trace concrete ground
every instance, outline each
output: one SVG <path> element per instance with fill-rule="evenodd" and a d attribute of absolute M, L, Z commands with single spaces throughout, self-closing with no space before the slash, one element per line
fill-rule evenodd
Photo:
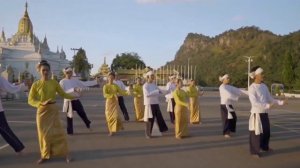
<path fill-rule="evenodd" d="M 235 106 L 238 118 L 237 129 L 237 133 L 231 139 L 225 139 L 221 133 L 221 125 L 219 105 L 219 97 L 218 92 L 206 92 L 204 96 L 200 98 L 202 121 L 202 125 L 190 125 L 190 131 L 191 137 L 180 140 L 174 139 L 174 127 L 169 121 L 169 116 L 166 112 L 166 104 L 162 96 L 161 101 L 161 109 L 170 130 L 161 137 L 146 139 L 144 135 L 144 123 L 138 123 L 134 121 L 133 100 L 130 96 L 125 99 L 130 116 L 131 121 L 124 123 L 125 130 L 112 137 L 108 137 L 107 127 L 105 122 L 104 109 L 104 100 L 98 89 L 85 94 L 82 99 L 85 108 L 88 116 L 92 122 L 92 132 L 86 129 L 82 121 L 75 114 L 74 125 L 75 135 L 68 136 L 68 140 L 73 161 L 69 164 L 65 163 L 64 159 L 58 158 L 52 159 L 39 167 L 55 167 L 59 168 L 68 167 L 78 167 L 127 168 L 151 168 L 155 167 L 174 168 L 208 168 L 228 168 L 300 168 L 300 99 L 290 99 L 287 106 L 274 108 L 270 114 L 271 128 L 271 137 L 270 146 L 275 150 L 271 153 L 265 153 L 263 157 L 259 159 L 254 158 L 249 154 L 248 139 L 248 120 L 250 103 L 247 97 L 243 97 Z M 14 101 L 3 101 L 4 106 L 7 119 L 11 127 L 16 134 L 26 146 L 23 156 L 17 156 L 10 146 L 6 145 L 4 140 L 0 137 L 0 168 L 14 168 L 18 167 L 27 168 L 37 167 L 36 162 L 39 158 L 39 152 L 35 120 L 35 109 L 29 106 L 25 100 L 16 100 Z M 61 117 L 62 121 L 65 127 L 65 117 L 62 112 Z M 61 106 L 63 101 L 59 100 L 57 104 Z"/>

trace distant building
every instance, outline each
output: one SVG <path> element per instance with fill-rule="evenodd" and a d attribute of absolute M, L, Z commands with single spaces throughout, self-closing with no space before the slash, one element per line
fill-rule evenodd
<path fill-rule="evenodd" d="M 36 71 L 36 65 L 42 60 L 47 60 L 50 64 L 53 75 L 59 76 L 63 68 L 69 66 L 70 61 L 66 59 L 66 55 L 62 47 L 59 52 L 58 47 L 56 52 L 50 51 L 47 40 L 46 35 L 42 42 L 34 35 L 33 26 L 31 21 L 27 10 L 28 6 L 26 1 L 24 16 L 20 19 L 18 27 L 18 31 L 10 38 L 6 38 L 5 33 L 3 28 L 0 37 L 0 62 L 1 66 L 6 68 L 10 74 L 6 74 L 7 78 L 11 80 L 15 81 L 23 77 L 27 78 L 30 77 L 35 80 L 38 76 L 38 74 Z"/>

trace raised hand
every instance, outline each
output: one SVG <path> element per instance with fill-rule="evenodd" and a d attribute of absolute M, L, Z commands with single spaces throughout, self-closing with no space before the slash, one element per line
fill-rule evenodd
<path fill-rule="evenodd" d="M 79 93 L 83 90 L 80 88 L 76 87 L 75 86 L 74 91 Z"/>

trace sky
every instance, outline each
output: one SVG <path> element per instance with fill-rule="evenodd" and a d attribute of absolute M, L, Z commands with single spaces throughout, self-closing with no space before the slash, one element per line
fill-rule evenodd
<path fill-rule="evenodd" d="M 46 36 L 51 50 L 56 52 L 57 46 L 63 47 L 68 59 L 72 60 L 74 53 L 71 48 L 82 48 L 86 50 L 89 62 L 93 65 L 92 74 L 96 73 L 106 57 L 107 63 L 110 64 L 117 54 L 128 52 L 137 52 L 146 65 L 157 68 L 174 59 L 176 53 L 179 49 L 188 33 L 195 33 L 202 34 L 213 37 L 230 29 L 236 29 L 246 26 L 257 26 L 264 30 L 269 30 L 276 34 L 284 35 L 296 31 L 300 30 L 300 0 L 27 0 L 29 6 L 28 10 L 33 26 L 33 30 L 36 36 L 41 40 Z M 18 23 L 24 12 L 26 0 L 0 0 L 0 26 L 4 29 L 7 39 L 17 32 Z"/>

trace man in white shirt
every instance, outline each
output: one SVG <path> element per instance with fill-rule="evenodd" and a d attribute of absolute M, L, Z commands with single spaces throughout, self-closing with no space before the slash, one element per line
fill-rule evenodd
<path fill-rule="evenodd" d="M 169 81 L 166 85 L 166 90 L 168 94 L 166 95 L 166 99 L 168 104 L 167 105 L 167 111 L 170 115 L 170 121 L 173 125 L 175 121 L 175 116 L 174 112 L 175 106 L 176 105 L 172 92 L 173 94 L 173 92 L 176 88 L 176 77 L 175 75 L 171 75 L 170 77 L 169 75 Z"/>
<path fill-rule="evenodd" d="M 230 138 L 232 133 L 236 132 L 236 127 L 237 117 L 235 111 L 233 107 L 233 103 L 234 101 L 238 101 L 239 97 L 244 93 L 244 94 L 248 94 L 247 91 L 244 91 L 233 86 L 229 85 L 230 81 L 230 78 L 228 74 L 225 74 L 219 77 L 219 81 L 223 83 L 219 86 L 221 104 L 220 107 L 222 120 L 223 128 L 223 134 L 225 138 Z"/>
<path fill-rule="evenodd" d="M 273 150 L 269 147 L 270 133 L 270 125 L 269 120 L 268 113 L 274 104 L 283 105 L 285 104 L 285 100 L 281 101 L 282 100 L 277 100 L 272 97 L 269 91 L 267 86 L 263 83 L 264 77 L 262 68 L 258 66 L 251 68 L 251 72 L 249 75 L 254 81 L 249 88 L 249 97 L 251 104 L 251 113 L 249 121 L 249 130 L 250 136 L 249 140 L 250 146 L 250 152 L 253 156 L 257 158 L 261 157 L 261 150 L 267 152 Z"/>
<path fill-rule="evenodd" d="M 24 148 L 25 148 L 21 141 L 18 138 L 13 132 L 10 128 L 8 124 L 5 116 L 4 111 L 1 100 L 0 98 L 0 133 L 6 142 L 14 149 L 16 153 L 21 154 Z M 14 93 L 18 92 L 22 90 L 25 90 L 25 85 L 23 84 L 17 86 L 10 83 L 5 79 L 2 77 L 0 77 L 0 90 L 5 92 Z M 0 72 L 1 73 L 2 69 Z"/>
<path fill-rule="evenodd" d="M 125 107 L 124 99 L 122 95 L 119 95 L 118 97 L 118 101 L 119 105 L 124 117 L 125 121 L 129 121 L 129 117 L 126 106 Z M 114 82 L 117 85 L 123 90 L 126 90 L 126 87 L 122 81 L 118 79 L 118 77 L 117 73 L 115 73 L 116 75 Z"/>
<path fill-rule="evenodd" d="M 155 79 L 154 74 L 151 70 L 144 75 L 147 81 L 146 82 L 143 86 L 143 92 L 145 109 L 144 114 L 144 122 L 146 122 L 146 131 L 145 129 L 146 138 L 150 138 L 154 131 L 158 131 L 160 136 L 162 131 L 163 132 L 164 132 L 168 130 L 168 128 L 164 120 L 160 110 L 159 103 L 159 96 L 161 92 L 157 86 L 154 81 Z M 158 127 L 159 130 L 153 130 Z"/>
<path fill-rule="evenodd" d="M 77 113 L 83 121 L 88 129 L 90 129 L 90 126 L 91 122 L 88 118 L 83 107 L 81 102 L 79 99 L 80 95 L 80 91 L 89 89 L 88 86 L 93 86 L 98 84 L 97 80 L 84 82 L 77 79 L 72 78 L 73 73 L 73 69 L 69 67 L 68 67 L 64 69 L 63 70 L 65 76 L 66 77 L 59 82 L 61 83 L 59 83 L 65 92 L 72 94 L 76 97 L 79 97 L 76 99 L 71 100 L 67 99 L 64 99 L 64 103 L 63 112 L 67 112 L 67 133 L 70 135 L 74 134 L 73 133 L 73 111 L 76 111 Z"/>

